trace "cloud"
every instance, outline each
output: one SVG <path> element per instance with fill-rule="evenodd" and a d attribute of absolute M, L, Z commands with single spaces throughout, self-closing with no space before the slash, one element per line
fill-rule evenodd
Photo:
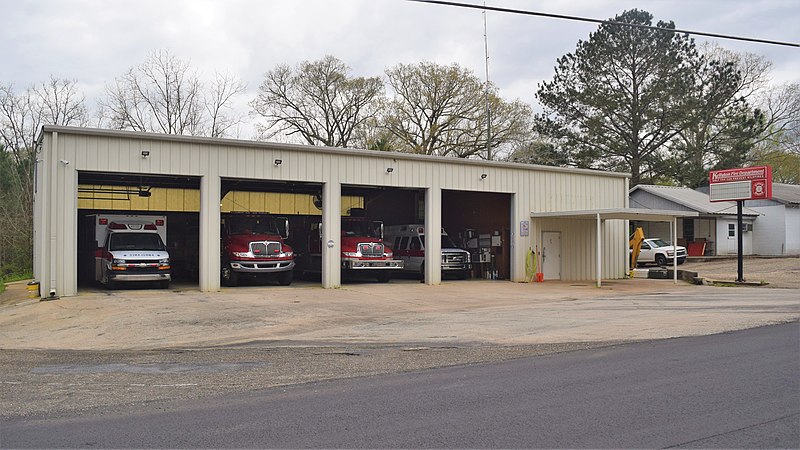
<path fill-rule="evenodd" d="M 217 71 L 230 71 L 249 84 L 248 99 L 253 98 L 264 73 L 278 64 L 295 64 L 329 54 L 344 60 L 357 75 L 378 76 L 395 63 L 412 63 L 425 60 L 446 64 L 456 62 L 474 71 L 482 79 L 485 68 L 482 11 L 395 0 L 170 0 L 142 0 L 132 3 L 97 0 L 42 0 L 34 2 L 3 0 L 4 26 L 0 30 L 0 80 L 24 87 L 47 79 L 51 75 L 78 80 L 91 102 L 102 94 L 104 85 L 142 61 L 155 49 L 167 49 L 209 78 Z M 800 42 L 800 3 L 795 0 L 700 0 L 689 2 L 658 0 L 598 0 L 593 2 L 513 0 L 490 0 L 489 5 L 602 19 L 612 18 L 627 9 L 638 8 L 651 12 L 656 20 L 673 20 L 678 28 L 796 42 Z M 488 12 L 489 74 L 504 96 L 533 103 L 536 84 L 551 78 L 557 58 L 574 50 L 578 40 L 585 40 L 598 26 L 588 23 Z M 763 54 L 773 62 L 775 81 L 798 80 L 798 49 L 732 41 L 717 41 L 726 48 Z"/>

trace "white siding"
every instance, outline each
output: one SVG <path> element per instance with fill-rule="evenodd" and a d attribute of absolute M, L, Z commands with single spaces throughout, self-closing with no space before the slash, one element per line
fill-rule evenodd
<path fill-rule="evenodd" d="M 796 207 L 786 208 L 786 255 L 800 255 L 800 207 L 794 206 Z"/>
<path fill-rule="evenodd" d="M 505 163 L 486 162 L 390 153 L 185 137 L 45 126 L 38 183 L 42 189 L 36 195 L 35 254 L 35 272 L 41 283 L 43 293 L 55 285 L 60 295 L 74 295 L 77 291 L 76 263 L 77 237 L 77 173 L 87 171 L 195 176 L 201 177 L 201 290 L 219 289 L 218 226 L 213 226 L 219 215 L 218 195 L 221 177 L 329 183 L 333 185 L 357 185 L 504 193 L 511 194 L 511 280 L 525 281 L 525 253 L 540 236 L 532 229 L 529 237 L 518 236 L 519 221 L 530 220 L 530 212 L 562 211 L 625 207 L 627 200 L 626 175 Z M 593 236 L 570 240 L 568 236 L 587 225 L 593 229 L 594 224 L 562 223 L 562 259 L 564 279 L 594 279 Z M 625 260 L 627 253 L 627 232 L 622 221 L 610 221 L 605 227 L 604 278 L 621 278 L 625 276 Z M 141 158 L 142 149 L 150 152 L 149 158 Z M 284 162 L 276 168 L 273 159 L 280 159 Z M 59 164 L 60 159 L 71 161 L 69 165 Z M 389 175 L 385 169 L 391 166 L 395 170 Z"/>
<path fill-rule="evenodd" d="M 753 241 L 754 253 L 760 255 L 781 255 L 785 254 L 785 245 L 787 219 L 784 205 L 773 206 L 749 207 L 763 214 L 754 221 L 753 233 Z"/>

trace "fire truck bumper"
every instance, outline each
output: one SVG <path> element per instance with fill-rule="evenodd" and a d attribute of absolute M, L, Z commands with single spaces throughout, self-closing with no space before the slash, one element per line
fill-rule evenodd
<path fill-rule="evenodd" d="M 349 259 L 342 259 L 342 268 L 349 270 L 398 270 L 403 269 L 405 263 L 401 260 L 371 260 Z"/>
<path fill-rule="evenodd" d="M 230 264 L 232 271 L 255 274 L 264 273 L 272 273 L 293 270 L 295 266 L 294 260 L 268 261 L 231 261 Z"/>

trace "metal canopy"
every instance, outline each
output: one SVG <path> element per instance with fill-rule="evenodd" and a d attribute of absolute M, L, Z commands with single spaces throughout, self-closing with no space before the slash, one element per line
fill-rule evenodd
<path fill-rule="evenodd" d="M 610 220 L 614 219 L 623 220 L 634 220 L 660 222 L 670 222 L 679 217 L 697 217 L 700 213 L 693 211 L 684 211 L 662 210 L 639 208 L 612 208 L 608 209 L 585 210 L 565 211 L 543 212 L 532 212 L 530 218 L 563 218 L 585 220 L 596 220 L 599 213 L 601 220 Z"/>
<path fill-rule="evenodd" d="M 530 217 L 534 219 L 541 218 L 577 220 L 594 220 L 596 224 L 596 286 L 601 288 L 602 282 L 602 223 L 607 220 L 630 220 L 660 222 L 670 222 L 670 233 L 673 247 L 677 245 L 677 217 L 699 217 L 699 212 L 627 208 L 612 208 L 610 209 L 584 210 L 545 212 L 531 213 Z M 677 284 L 677 251 L 673 259 L 673 281 Z M 626 273 L 629 268 L 626 260 Z"/>

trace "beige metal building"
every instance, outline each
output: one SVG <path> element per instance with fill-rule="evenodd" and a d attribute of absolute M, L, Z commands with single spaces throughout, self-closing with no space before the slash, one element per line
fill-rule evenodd
<path fill-rule="evenodd" d="M 96 186 L 107 185 L 127 189 L 174 188 L 184 193 L 173 209 L 167 199 L 160 208 L 170 212 L 194 203 L 191 220 L 196 221 L 200 291 L 220 290 L 220 216 L 226 194 L 231 190 L 251 191 L 261 183 L 264 191 L 289 193 L 319 189 L 322 198 L 321 221 L 324 232 L 322 287 L 331 288 L 340 286 L 340 239 L 343 198 L 359 198 L 392 218 L 388 222 L 423 220 L 427 229 L 438 229 L 461 214 L 464 226 L 494 218 L 503 225 L 491 225 L 507 244 L 496 253 L 509 263 L 504 278 L 518 282 L 527 281 L 526 260 L 530 248 L 547 248 L 548 279 L 590 280 L 598 274 L 604 278 L 623 278 L 627 272 L 627 225 L 624 220 L 610 222 L 601 228 L 592 221 L 541 218 L 541 213 L 627 208 L 629 176 L 619 173 L 371 151 L 55 126 L 45 126 L 39 136 L 35 175 L 34 236 L 34 275 L 40 283 L 42 296 L 70 296 L 78 294 L 80 218 L 88 202 L 81 192 L 94 189 L 91 209 L 103 208 Z M 428 285 L 441 283 L 440 243 L 433 238 L 427 245 L 423 278 Z M 415 199 L 406 216 L 392 216 L 392 198 Z M 559 243 L 544 244 L 543 238 L 556 236 Z M 143 206 L 131 206 L 131 211 L 141 211 Z M 113 190 L 106 204 L 113 204 Z"/>

